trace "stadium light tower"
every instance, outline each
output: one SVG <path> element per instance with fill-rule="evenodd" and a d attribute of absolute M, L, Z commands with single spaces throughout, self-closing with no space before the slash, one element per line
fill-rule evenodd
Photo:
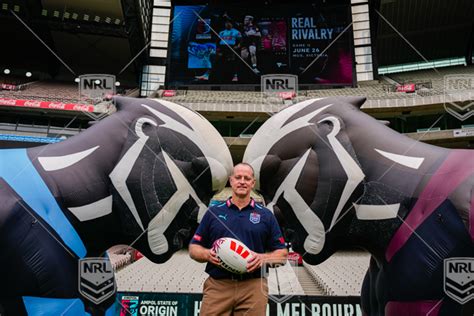
<path fill-rule="evenodd" d="M 6 68 L 8 69 L 4 69 L 4 74 L 8 75 L 9 73 L 10 75 L 10 69 Z"/>
<path fill-rule="evenodd" d="M 32 73 L 30 72 L 26 72 L 25 76 L 26 74 L 26 77 L 31 77 L 32 75 Z"/>

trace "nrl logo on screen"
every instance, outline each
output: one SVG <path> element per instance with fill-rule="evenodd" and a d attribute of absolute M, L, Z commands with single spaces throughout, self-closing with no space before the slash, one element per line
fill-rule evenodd
<path fill-rule="evenodd" d="M 116 94 L 116 79 L 114 75 L 100 74 L 86 74 L 78 77 L 80 99 L 88 103 L 93 103 L 95 109 L 94 112 L 83 111 L 84 114 L 97 121 L 109 115 L 113 110 L 111 98 Z"/>
<path fill-rule="evenodd" d="M 470 100 L 474 99 L 474 75 L 448 75 L 444 76 L 444 107 L 447 112 L 461 121 L 467 120 L 469 118 L 474 114 L 474 102 Z"/>
<path fill-rule="evenodd" d="M 280 93 L 296 93 L 298 86 L 298 78 L 296 75 L 286 74 L 270 74 L 261 76 L 261 89 L 264 94 L 270 94 L 272 95 Z"/>
<path fill-rule="evenodd" d="M 297 94 L 298 84 L 298 78 L 296 75 L 286 74 L 271 74 L 261 76 L 261 89 L 262 103 L 264 106 L 265 111 L 271 115 L 276 112 L 280 111 L 283 104 L 288 101 L 290 102 L 295 98 Z"/>
<path fill-rule="evenodd" d="M 474 258 L 451 258 L 444 260 L 444 290 L 447 295 L 458 303 L 463 304 L 474 298 Z"/>
<path fill-rule="evenodd" d="M 114 273 L 109 258 L 86 258 L 79 260 L 79 291 L 82 296 L 97 305 L 114 295 L 116 291 L 116 284 L 114 280 Z"/>
<path fill-rule="evenodd" d="M 83 97 L 95 100 L 101 100 L 106 98 L 115 94 L 115 84 L 116 80 L 114 75 L 100 74 L 88 74 L 79 76 L 79 90 L 81 97 Z"/>

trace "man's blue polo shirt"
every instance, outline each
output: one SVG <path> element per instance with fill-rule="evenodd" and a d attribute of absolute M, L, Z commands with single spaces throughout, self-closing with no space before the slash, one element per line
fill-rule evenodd
<path fill-rule="evenodd" d="M 214 241 L 223 237 L 230 237 L 239 240 L 248 246 L 254 252 L 261 253 L 285 248 L 285 243 L 280 229 L 276 219 L 271 211 L 258 204 L 252 198 L 249 204 L 241 210 L 231 202 L 230 197 L 226 202 L 221 204 L 210 207 L 205 214 L 190 243 L 193 244 L 198 244 L 206 248 L 211 248 Z M 215 279 L 231 278 L 232 273 L 211 263 L 207 263 L 206 272 Z M 261 271 L 257 270 L 251 274 L 256 277 L 261 277 Z"/>

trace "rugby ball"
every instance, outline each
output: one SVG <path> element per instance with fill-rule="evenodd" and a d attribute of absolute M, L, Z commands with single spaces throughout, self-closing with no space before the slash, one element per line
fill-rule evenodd
<path fill-rule="evenodd" d="M 219 239 L 214 242 L 212 248 L 215 252 L 217 256 L 221 261 L 220 266 L 225 269 L 233 273 L 238 274 L 242 274 L 247 272 L 246 265 L 247 267 L 247 262 L 252 256 L 251 250 L 242 242 L 233 238 L 225 237 Z"/>

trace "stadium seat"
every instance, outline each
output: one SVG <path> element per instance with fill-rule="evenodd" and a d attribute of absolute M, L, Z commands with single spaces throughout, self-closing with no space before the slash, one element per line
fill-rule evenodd
<path fill-rule="evenodd" d="M 110 260 L 118 260 L 116 275 L 118 290 L 128 292 L 162 292 L 185 293 L 202 293 L 202 287 L 207 275 L 204 271 L 205 264 L 199 263 L 191 259 L 186 251 L 179 251 L 167 262 L 163 264 L 155 264 L 144 258 L 128 265 L 128 258 L 116 257 Z M 347 251 L 337 253 L 323 263 L 317 266 L 312 266 L 305 263 L 303 269 L 308 272 L 312 282 L 323 289 L 323 295 L 360 295 L 361 284 L 367 270 L 370 256 L 363 252 L 351 252 Z M 306 295 L 300 280 L 304 277 L 303 282 L 308 278 L 306 272 L 303 277 L 298 267 L 293 267 L 289 263 L 278 268 L 270 268 L 268 274 L 269 295 Z M 121 260 L 125 261 L 125 265 L 121 266 Z"/>
<path fill-rule="evenodd" d="M 370 255 L 363 252 L 353 252 L 345 251 L 336 253 L 324 262 L 316 266 L 314 266 L 304 263 L 305 267 L 315 282 L 317 282 L 324 291 L 325 295 L 348 296 L 359 296 L 364 276 L 368 268 Z"/>

